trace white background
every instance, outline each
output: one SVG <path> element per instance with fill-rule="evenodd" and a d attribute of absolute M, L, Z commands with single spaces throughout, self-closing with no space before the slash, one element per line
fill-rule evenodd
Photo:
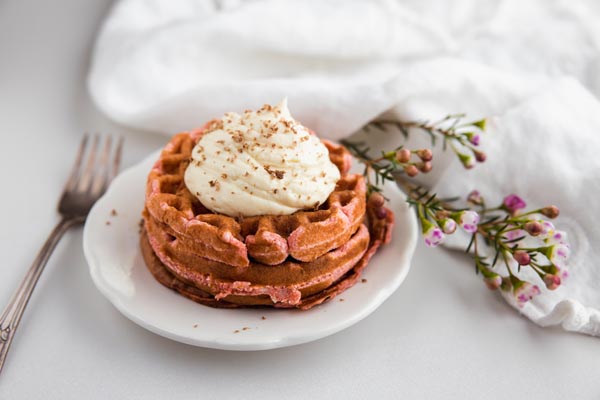
<path fill-rule="evenodd" d="M 229 352 L 196 348 L 173 342 L 143 330 L 119 314 L 92 285 L 82 253 L 81 228 L 68 233 L 55 252 L 37 288 L 24 317 L 0 379 L 0 399 L 65 399 L 312 398 L 490 398 L 600 399 L 600 339 L 550 329 L 541 329 L 522 317 L 480 283 L 466 257 L 419 245 L 410 274 L 399 290 L 375 313 L 350 329 L 314 343 L 284 349 L 261 352 Z M 2 0 L 0 6 L 0 169 L 2 173 L 0 249 L 3 255 L 0 279 L 0 304 L 4 306 L 58 217 L 54 209 L 83 131 L 126 134 L 124 167 L 132 165 L 165 142 L 165 137 L 133 132 L 112 124 L 96 111 L 88 98 L 84 83 L 95 32 L 111 2 L 64 0 L 54 2 Z"/>

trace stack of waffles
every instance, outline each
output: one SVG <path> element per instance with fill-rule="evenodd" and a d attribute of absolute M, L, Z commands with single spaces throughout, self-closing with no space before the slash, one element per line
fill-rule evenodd
<path fill-rule="evenodd" d="M 184 182 L 184 173 L 190 161 L 192 150 L 204 131 L 196 130 L 175 135 L 164 149 L 148 176 L 141 243 L 144 259 L 150 271 L 160 283 L 201 304 L 218 307 L 272 306 L 270 307 L 308 309 L 334 297 L 354 284 L 379 246 L 390 241 L 393 213 L 382 206 L 370 206 L 366 200 L 366 186 L 362 175 L 348 173 L 353 159 L 343 146 L 323 141 L 329 152 L 330 159 L 340 171 L 341 177 L 328 199 L 316 209 L 299 211 L 290 215 L 270 215 L 236 218 L 212 212 L 202 205 L 196 197 L 190 193 Z"/>

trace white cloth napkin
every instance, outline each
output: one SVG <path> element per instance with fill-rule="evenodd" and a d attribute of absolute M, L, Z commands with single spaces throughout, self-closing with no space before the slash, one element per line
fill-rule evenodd
<path fill-rule="evenodd" d="M 476 187 L 490 200 L 500 201 L 505 193 L 519 193 L 532 206 L 555 203 L 563 213 L 557 224 L 568 232 L 573 249 L 570 277 L 556 292 L 545 291 L 519 311 L 541 326 L 561 324 L 565 329 L 600 336 L 600 252 L 592 246 L 600 241 L 600 229 L 594 220 L 600 215 L 600 178 L 600 104 L 595 96 L 600 96 L 600 6 L 594 1 L 531 0 L 527 1 L 428 0 L 424 1 L 272 0 L 234 1 L 178 0 L 169 1 L 123 0 L 115 4 L 98 37 L 88 83 L 91 95 L 98 107 L 113 119 L 128 126 L 171 134 L 194 127 L 227 111 L 254 108 L 266 102 L 274 103 L 287 95 L 293 115 L 324 137 L 344 138 L 384 111 L 401 118 L 436 118 L 449 113 L 464 112 L 471 117 L 494 116 L 494 130 L 483 140 L 489 161 L 465 173 L 449 154 L 436 154 L 436 172 L 428 179 L 442 195 L 461 195 Z M 369 139 L 381 145 L 397 145 L 401 139 L 394 135 L 372 135 Z M 427 138 L 413 136 L 412 140 L 418 144 Z"/>

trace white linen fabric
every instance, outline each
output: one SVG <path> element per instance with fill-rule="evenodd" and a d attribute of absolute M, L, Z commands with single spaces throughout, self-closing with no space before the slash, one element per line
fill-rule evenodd
<path fill-rule="evenodd" d="M 495 129 L 483 139 L 488 161 L 467 172 L 449 154 L 436 154 L 436 172 L 428 180 L 441 195 L 461 195 L 477 187 L 491 201 L 500 202 L 504 194 L 517 193 L 532 206 L 556 204 L 563 213 L 557 224 L 568 232 L 573 250 L 569 279 L 555 291 L 545 291 L 519 311 L 541 326 L 562 325 L 564 329 L 600 336 L 600 247 L 600 229 L 594 218 L 600 217 L 600 156 L 600 23 L 600 5 L 593 1 L 534 0 L 526 2 L 519 1 L 429 0 L 424 1 L 272 0 L 232 1 L 180 0 L 122 0 L 114 5 L 98 36 L 88 82 L 90 93 L 98 107 L 114 120 L 131 127 L 170 134 L 197 126 L 228 111 L 239 111 L 288 98 L 293 116 L 326 138 L 341 139 L 382 113 L 405 119 L 434 119 L 450 113 L 465 112 L 473 119 L 492 115 Z M 402 139 L 394 135 L 371 135 L 376 145 L 397 144 Z M 426 139 L 412 137 L 416 144 Z"/>

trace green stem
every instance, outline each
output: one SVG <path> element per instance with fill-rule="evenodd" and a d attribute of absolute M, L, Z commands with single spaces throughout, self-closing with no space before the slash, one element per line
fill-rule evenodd
<path fill-rule="evenodd" d="M 543 279 L 543 276 L 546 274 L 537 263 L 533 262 L 530 262 L 529 266 Z"/>
<path fill-rule="evenodd" d="M 511 268 L 510 268 L 508 260 L 506 256 L 505 251 L 501 251 L 507 270 L 509 274 L 509 276 L 513 277 L 515 275 L 512 272 Z"/>
<path fill-rule="evenodd" d="M 423 208 L 424 208 L 423 204 L 419 203 L 417 207 L 417 211 L 418 215 L 421 220 L 426 219 L 423 212 Z"/>

